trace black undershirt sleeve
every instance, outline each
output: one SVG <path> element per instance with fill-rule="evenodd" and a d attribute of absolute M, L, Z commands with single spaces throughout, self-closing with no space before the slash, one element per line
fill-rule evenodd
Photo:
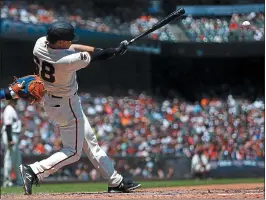
<path fill-rule="evenodd" d="M 93 62 L 101 60 L 106 60 L 111 58 L 114 57 L 117 52 L 118 51 L 114 48 L 112 48 L 102 49 L 96 48 L 94 52 L 90 53 L 91 58 L 91 62 Z"/>

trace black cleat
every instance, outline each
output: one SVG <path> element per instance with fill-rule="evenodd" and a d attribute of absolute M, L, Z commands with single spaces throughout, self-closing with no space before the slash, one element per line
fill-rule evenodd
<path fill-rule="evenodd" d="M 31 195 L 32 193 L 32 186 L 35 182 L 36 185 L 39 185 L 39 181 L 37 176 L 33 171 L 30 166 L 22 164 L 19 166 L 21 175 L 23 182 L 23 186 L 25 194 L 26 195 Z"/>
<path fill-rule="evenodd" d="M 108 193 L 127 193 L 132 191 L 140 187 L 141 185 L 140 183 L 136 183 L 131 180 L 126 181 L 123 179 L 121 183 L 116 187 L 108 187 Z"/>

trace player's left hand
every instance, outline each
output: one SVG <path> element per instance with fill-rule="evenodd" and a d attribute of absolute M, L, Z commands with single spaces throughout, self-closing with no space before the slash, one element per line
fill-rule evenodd
<path fill-rule="evenodd" d="M 122 41 L 118 47 L 116 49 L 118 54 L 122 55 L 126 53 L 128 44 L 128 42 L 129 41 L 126 40 Z"/>

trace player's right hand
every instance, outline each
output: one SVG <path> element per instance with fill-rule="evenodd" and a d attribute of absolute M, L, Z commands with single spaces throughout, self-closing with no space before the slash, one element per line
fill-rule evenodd
<path fill-rule="evenodd" d="M 118 47 L 116 49 L 117 54 L 118 54 L 122 55 L 126 53 L 127 50 L 128 42 L 129 41 L 125 40 L 123 41 L 122 41 Z"/>

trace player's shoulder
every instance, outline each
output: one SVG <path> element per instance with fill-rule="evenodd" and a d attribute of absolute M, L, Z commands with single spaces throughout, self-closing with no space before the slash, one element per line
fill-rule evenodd
<path fill-rule="evenodd" d="M 44 37 L 39 37 L 41 38 L 37 39 L 36 44 L 40 44 L 38 45 L 44 44 L 45 45 L 46 40 L 46 36 L 42 36 Z"/>
<path fill-rule="evenodd" d="M 46 37 L 44 36 L 45 37 L 41 37 L 38 39 L 37 40 L 34 47 L 33 52 L 35 54 L 39 54 L 37 53 L 41 50 L 39 49 L 44 49 L 46 45 Z"/>

